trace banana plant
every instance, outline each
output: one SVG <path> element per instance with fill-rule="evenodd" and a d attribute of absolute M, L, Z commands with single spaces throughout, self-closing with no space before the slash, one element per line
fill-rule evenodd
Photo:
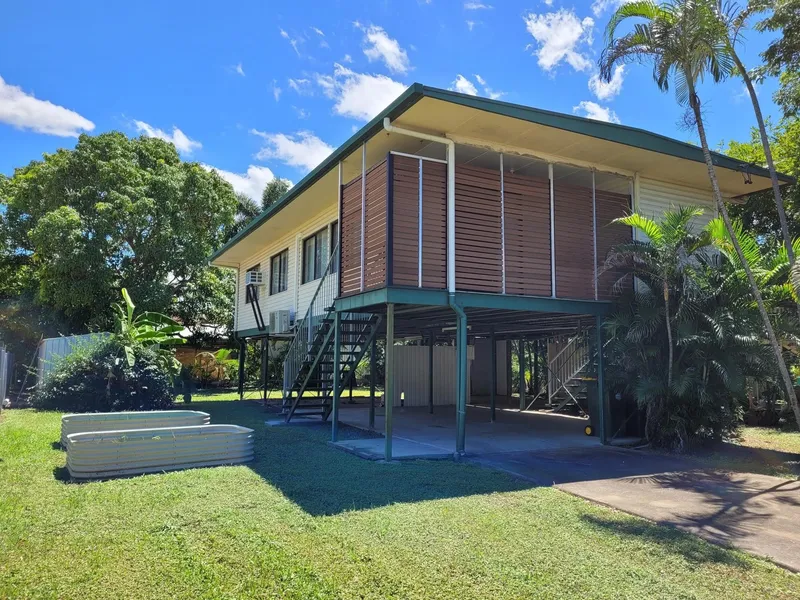
<path fill-rule="evenodd" d="M 173 376 L 179 373 L 181 366 L 169 347 L 186 343 L 186 341 L 177 334 L 184 329 L 177 321 L 161 313 L 147 311 L 136 314 L 135 305 L 126 289 L 122 288 L 123 303 L 114 303 L 114 326 L 115 334 L 129 366 L 135 366 L 135 347 L 140 346 L 155 351 L 162 367 Z"/>

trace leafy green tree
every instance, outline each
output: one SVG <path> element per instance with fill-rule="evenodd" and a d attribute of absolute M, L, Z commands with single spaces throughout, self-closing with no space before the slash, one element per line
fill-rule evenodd
<path fill-rule="evenodd" d="M 72 334 L 90 328 L 108 328 L 113 320 L 110 307 L 122 288 L 128 288 L 144 309 L 172 314 L 190 312 L 180 304 L 191 298 L 191 286 L 207 272 L 207 256 L 222 243 L 234 220 L 237 202 L 230 184 L 195 163 L 182 162 L 173 145 L 154 138 L 130 139 L 117 131 L 94 136 L 82 135 L 73 150 L 62 149 L 15 171 L 12 177 L 0 185 L 5 214 L 0 225 L 0 272 L 13 272 L 19 281 L 0 290 L 6 299 L 18 297 L 27 292 L 38 304 L 60 314 Z"/>
<path fill-rule="evenodd" d="M 619 7 L 611 17 L 606 29 L 606 45 L 599 62 L 601 77 L 610 82 L 615 65 L 646 60 L 653 62 L 653 76 L 660 89 L 666 92 L 673 83 L 679 104 L 689 107 L 688 115 L 697 129 L 716 206 L 731 237 L 732 245 L 738 256 L 751 288 L 781 375 L 787 397 L 800 422 L 800 409 L 791 376 L 784 360 L 780 346 L 756 280 L 736 237 L 733 226 L 721 193 L 715 167 L 709 146 L 697 86 L 708 76 L 715 82 L 721 82 L 735 70 L 735 64 L 727 40 L 728 33 L 714 5 L 707 0 L 672 0 L 658 5 L 650 0 L 637 0 Z M 631 32 L 617 36 L 617 31 L 623 22 L 636 21 Z"/>
<path fill-rule="evenodd" d="M 759 71 L 760 75 L 780 76 L 780 86 L 774 97 L 783 110 L 785 116 L 797 116 L 800 111 L 800 0 L 754 0 L 751 5 L 754 10 L 766 12 L 766 17 L 756 24 L 756 30 L 763 32 L 775 32 L 779 33 L 762 54 L 765 64 Z"/>
<path fill-rule="evenodd" d="M 765 245 L 782 244 L 782 228 L 772 192 L 767 190 L 749 194 L 743 203 L 730 205 L 730 212 L 733 217 L 747 224 L 748 230 L 759 237 Z M 800 119 L 788 118 L 773 126 L 767 123 L 767 129 L 777 169 L 781 172 L 795 177 L 800 176 Z M 728 155 L 743 161 L 760 165 L 765 165 L 764 151 L 758 130 L 752 129 L 751 139 L 745 142 L 731 142 L 726 151 Z M 787 218 L 788 237 L 793 240 L 800 236 L 800 187 L 796 183 L 784 186 L 782 192 Z"/>
<path fill-rule="evenodd" d="M 266 186 L 262 194 L 262 210 L 266 210 L 275 204 L 290 188 L 290 183 L 288 180 L 275 177 Z"/>

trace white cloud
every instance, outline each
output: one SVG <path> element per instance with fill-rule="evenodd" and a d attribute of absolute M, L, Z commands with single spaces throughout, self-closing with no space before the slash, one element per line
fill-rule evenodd
<path fill-rule="evenodd" d="M 201 165 L 206 169 L 216 171 L 220 176 L 231 184 L 235 192 L 245 194 L 254 200 L 260 202 L 262 195 L 264 189 L 269 182 L 275 178 L 273 172 L 267 167 L 252 165 L 248 166 L 246 173 L 242 174 L 224 170 L 205 164 Z"/>
<path fill-rule="evenodd" d="M 272 84 L 272 90 L 274 98 L 276 102 L 279 101 L 281 95 L 283 90 L 277 84 L 277 80 L 273 79 Z"/>
<path fill-rule="evenodd" d="M 384 75 L 357 73 L 337 63 L 334 68 L 334 75 L 317 75 L 316 79 L 317 83 L 328 97 L 335 100 L 334 112 L 339 115 L 366 121 L 375 116 L 401 94 L 407 88 L 404 84 L 396 81 Z"/>
<path fill-rule="evenodd" d="M 158 138 L 173 144 L 180 153 L 190 155 L 194 150 L 202 148 L 202 144 L 196 140 L 192 140 L 177 127 L 173 125 L 172 133 L 168 133 L 162 129 L 156 128 L 143 121 L 134 120 L 134 124 L 138 132 L 148 137 Z"/>
<path fill-rule="evenodd" d="M 614 111 L 607 107 L 603 107 L 592 101 L 581 101 L 577 106 L 573 107 L 573 113 L 578 114 L 581 116 L 596 120 L 601 121 L 619 124 L 620 120 Z"/>
<path fill-rule="evenodd" d="M 370 62 L 381 60 L 392 73 L 406 73 L 410 67 L 410 63 L 407 53 L 399 44 L 396 40 L 390 37 L 382 27 L 373 25 L 364 29 L 364 44 L 363 51 Z"/>
<path fill-rule="evenodd" d="M 594 20 L 588 16 L 580 21 L 574 12 L 563 8 L 554 13 L 540 14 L 530 13 L 524 17 L 527 30 L 534 38 L 538 47 L 534 53 L 537 57 L 539 66 L 549 72 L 564 61 L 578 71 L 589 70 L 592 66 L 592 61 L 580 50 L 583 45 L 591 45 Z"/>
<path fill-rule="evenodd" d="M 344 63 L 351 63 L 354 61 L 353 60 L 350 54 L 345 54 L 341 61 Z"/>
<path fill-rule="evenodd" d="M 478 91 L 475 85 L 461 74 L 458 74 L 456 78 L 451 85 L 451 89 L 460 93 L 476 96 L 478 95 Z"/>
<path fill-rule="evenodd" d="M 476 2 L 464 2 L 464 10 L 474 10 L 491 9 L 494 7 L 480 2 Z"/>
<path fill-rule="evenodd" d="M 295 113 L 299 119 L 307 119 L 310 115 L 310 114 L 307 110 L 300 107 L 294 106 L 292 106 L 293 109 Z"/>
<path fill-rule="evenodd" d="M 234 71 L 239 75 L 244 77 L 245 76 L 245 72 L 244 71 L 241 63 L 239 63 L 234 67 Z"/>
<path fill-rule="evenodd" d="M 294 37 L 290 36 L 288 32 L 281 28 L 280 29 L 280 34 L 284 39 L 288 40 L 290 44 L 295 51 L 298 56 L 301 56 L 298 46 L 304 40 L 300 37 Z"/>
<path fill-rule="evenodd" d="M 324 32 L 320 29 L 312 26 L 311 29 L 320 36 L 322 37 L 326 37 L 325 36 Z"/>
<path fill-rule="evenodd" d="M 552 6 L 553 4 L 553 0 L 543 0 L 544 4 L 548 6 Z"/>
<path fill-rule="evenodd" d="M 588 83 L 589 90 L 600 100 L 608 100 L 613 98 L 621 92 L 623 82 L 625 66 L 620 65 L 615 68 L 610 81 L 606 82 L 596 73 L 591 76 Z"/>
<path fill-rule="evenodd" d="M 255 158 L 260 160 L 277 159 L 291 166 L 311 170 L 331 154 L 334 148 L 324 142 L 309 131 L 300 131 L 293 135 L 288 135 L 281 133 L 267 133 L 253 129 L 249 132 L 266 140 L 266 145 L 260 149 Z"/>
<path fill-rule="evenodd" d="M 7 84 L 0 76 L 0 122 L 6 123 L 20 129 L 28 129 L 35 132 L 64 137 L 77 137 L 82 131 L 92 131 L 96 125 L 76 112 L 50 102 L 35 98 L 33 94 L 27 94 L 20 87 Z"/>
<path fill-rule="evenodd" d="M 473 31 L 474 28 L 477 23 L 474 21 L 470 20 L 466 20 L 466 24 L 468 28 L 469 31 Z"/>
<path fill-rule="evenodd" d="M 474 83 L 459 73 L 456 78 L 451 84 L 450 89 L 461 93 L 475 96 L 482 95 L 493 99 L 497 99 L 503 96 L 505 92 L 499 92 L 495 91 L 488 86 L 486 80 L 478 74 L 474 75 L 475 80 L 483 89 L 483 94 L 481 94 Z"/>
<path fill-rule="evenodd" d="M 296 79 L 290 78 L 289 77 L 288 82 L 289 87 L 299 94 L 304 95 L 309 95 L 314 92 L 311 86 L 312 83 L 310 79 L 306 78 L 300 78 Z"/>
<path fill-rule="evenodd" d="M 594 15 L 598 17 L 609 10 L 615 10 L 622 5 L 633 1 L 635 0 L 594 0 L 591 6 Z"/>

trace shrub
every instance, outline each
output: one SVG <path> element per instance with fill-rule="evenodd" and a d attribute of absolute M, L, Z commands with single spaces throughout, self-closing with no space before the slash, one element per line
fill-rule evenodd
<path fill-rule="evenodd" d="M 132 348 L 135 358 L 132 366 L 126 358 L 124 350 L 117 339 L 112 338 L 77 348 L 70 354 L 60 359 L 32 395 L 32 403 L 37 409 L 73 412 L 104 412 L 134 410 L 157 410 L 171 408 L 173 400 L 172 388 L 169 373 L 163 369 L 163 360 L 153 350 L 137 345 Z"/>

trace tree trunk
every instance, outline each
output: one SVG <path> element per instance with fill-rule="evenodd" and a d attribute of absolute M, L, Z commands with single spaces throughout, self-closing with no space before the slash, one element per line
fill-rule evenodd
<path fill-rule="evenodd" d="M 693 81 L 687 76 L 687 84 L 689 88 L 689 101 L 693 111 L 704 157 L 712 187 L 715 202 L 722 217 L 734 247 L 747 276 L 753 294 L 756 300 L 759 311 L 778 365 L 779 370 L 784 383 L 788 401 L 791 406 L 798 424 L 800 427 L 800 409 L 789 372 L 784 361 L 781 347 L 777 339 L 771 323 L 761 294 L 749 264 L 744 255 L 722 198 L 713 162 L 708 145 L 700 108 L 700 102 L 694 88 Z"/>
<path fill-rule="evenodd" d="M 670 318 L 669 289 L 668 283 L 665 279 L 663 283 L 663 293 L 665 304 L 666 322 L 666 326 L 668 341 L 668 387 L 667 392 L 668 396 L 671 395 L 671 391 L 674 355 L 672 333 Z"/>
<path fill-rule="evenodd" d="M 770 177 L 780 223 L 782 236 L 787 253 L 790 269 L 794 266 L 796 258 L 794 252 L 791 238 L 789 232 L 785 209 L 770 144 L 758 98 L 752 80 L 735 50 L 731 44 L 730 52 L 738 70 L 741 74 L 751 99 L 758 126 L 760 136 Z M 800 316 L 800 303 L 796 303 L 799 318 Z"/>

